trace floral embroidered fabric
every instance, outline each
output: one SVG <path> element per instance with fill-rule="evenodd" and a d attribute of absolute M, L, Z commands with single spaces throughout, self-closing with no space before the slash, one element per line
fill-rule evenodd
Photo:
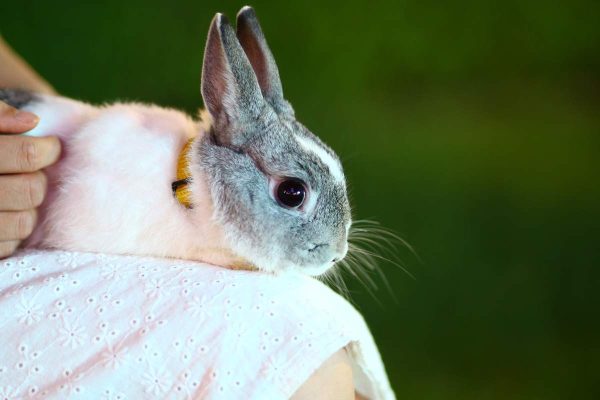
<path fill-rule="evenodd" d="M 0 262 L 0 399 L 27 398 L 62 399 L 68 398 L 97 399 L 186 399 L 191 398 L 232 399 L 288 399 L 310 375 L 333 353 L 346 346 L 353 360 L 357 390 L 368 398 L 381 399 L 394 398 L 378 352 L 362 317 L 347 301 L 313 278 L 289 274 L 275 275 L 253 272 L 229 270 L 201 263 L 177 260 L 54 251 L 26 251 Z"/>

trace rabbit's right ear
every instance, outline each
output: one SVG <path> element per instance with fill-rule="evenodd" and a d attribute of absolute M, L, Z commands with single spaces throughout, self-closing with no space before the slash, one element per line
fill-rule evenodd
<path fill-rule="evenodd" d="M 204 57 L 201 82 L 201 90 L 205 106 L 213 118 L 217 139 L 220 143 L 228 145 L 241 145 L 248 139 L 245 135 L 247 130 L 241 129 L 251 121 L 257 119 L 266 106 L 253 69 L 236 36 L 234 31 L 226 17 L 219 13 L 212 20 L 208 36 Z"/>
<path fill-rule="evenodd" d="M 253 68 L 258 80 L 263 95 L 268 104 L 274 109 L 277 114 L 283 115 L 287 114 L 293 116 L 293 110 L 288 102 L 284 99 L 281 81 L 276 63 L 272 54 L 268 46 L 255 12 L 251 6 L 245 6 L 238 12 L 237 19 L 237 36 Z"/>

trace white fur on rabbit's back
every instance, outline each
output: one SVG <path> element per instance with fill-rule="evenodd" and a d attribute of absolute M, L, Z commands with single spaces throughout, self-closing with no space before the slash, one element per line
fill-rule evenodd
<path fill-rule="evenodd" d="M 41 124 L 30 134 L 38 136 L 57 134 L 61 137 L 65 155 L 58 165 L 48 171 L 50 188 L 57 192 L 49 194 L 53 201 L 48 203 L 42 222 L 28 245 L 85 251 L 99 251 L 120 254 L 139 254 L 204 260 L 216 263 L 222 262 L 214 248 L 222 248 L 223 233 L 212 221 L 212 208 L 207 191 L 204 203 L 191 210 L 182 207 L 172 195 L 171 184 L 175 178 L 178 157 L 181 149 L 190 138 L 203 133 L 201 126 L 183 113 L 175 110 L 138 104 L 114 104 L 97 108 L 67 99 L 45 96 L 25 108 L 40 115 Z M 212 258 L 207 260 L 206 253 L 211 253 Z"/>

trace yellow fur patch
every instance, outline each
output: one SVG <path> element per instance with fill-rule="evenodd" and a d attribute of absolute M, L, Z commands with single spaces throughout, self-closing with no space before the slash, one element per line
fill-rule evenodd
<path fill-rule="evenodd" d="M 179 202 L 187 208 L 192 208 L 191 199 L 191 192 L 189 188 L 189 180 L 191 179 L 191 175 L 189 171 L 189 164 L 190 160 L 189 153 L 194 138 L 188 140 L 180 153 L 177 165 L 177 181 L 187 181 L 187 183 L 182 184 L 177 187 L 174 192 L 175 196 Z"/>
<path fill-rule="evenodd" d="M 191 192 L 189 188 L 191 178 L 190 167 L 190 163 L 191 159 L 190 154 L 193 142 L 195 138 L 191 138 L 186 143 L 180 152 L 177 164 L 177 181 L 181 182 L 174 190 L 174 194 L 176 198 L 181 204 L 187 208 L 192 208 L 192 199 Z M 235 270 L 259 271 L 259 269 L 249 261 L 235 255 L 231 251 L 221 248 L 210 248 L 209 252 L 221 253 L 224 256 L 232 260 L 224 267 Z M 203 132 L 209 132 L 211 126 L 212 120 L 209 114 L 204 110 L 200 110 L 200 119 Z"/>

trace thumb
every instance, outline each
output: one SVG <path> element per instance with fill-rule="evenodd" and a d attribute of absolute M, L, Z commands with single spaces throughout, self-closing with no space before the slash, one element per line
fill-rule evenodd
<path fill-rule="evenodd" d="M 38 124 L 39 118 L 34 114 L 26 111 L 18 110 L 5 103 L 0 100 L 0 134 L 10 133 L 15 134 L 23 133 L 32 129 Z"/>

